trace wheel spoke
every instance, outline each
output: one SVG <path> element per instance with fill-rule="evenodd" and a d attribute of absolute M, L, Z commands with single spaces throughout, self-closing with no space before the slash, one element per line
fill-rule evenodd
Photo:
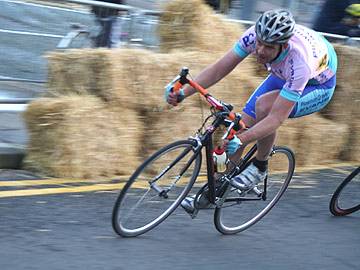
<path fill-rule="evenodd" d="M 199 172 L 201 163 L 201 152 L 194 153 L 191 141 L 180 141 L 165 147 L 157 152 L 143 163 L 133 175 L 120 194 L 113 211 L 113 226 L 116 232 L 123 236 L 136 236 L 145 232 L 153 228 L 162 222 L 169 215 L 174 211 L 191 188 Z"/>
<path fill-rule="evenodd" d="M 233 200 L 224 203 L 221 208 L 216 208 L 214 218 L 215 226 L 221 233 L 228 234 L 237 233 L 246 229 L 253 225 L 269 212 L 271 209 L 278 201 L 286 189 L 291 179 L 294 169 L 294 157 L 290 149 L 281 147 L 277 147 L 269 160 L 269 166 L 268 177 L 266 183 L 258 183 L 257 188 L 262 192 L 266 192 L 266 199 L 264 199 L 256 192 L 251 191 L 245 192 L 239 192 L 236 189 L 229 193 L 228 197 L 234 198 L 235 201 L 237 195 L 239 198 L 239 203 L 234 204 Z"/>

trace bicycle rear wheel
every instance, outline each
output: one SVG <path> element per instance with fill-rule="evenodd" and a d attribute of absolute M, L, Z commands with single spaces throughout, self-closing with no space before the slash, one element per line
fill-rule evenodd
<path fill-rule="evenodd" d="M 133 237 L 144 233 L 154 228 L 168 217 L 178 206 L 190 190 L 196 179 L 199 173 L 201 164 L 201 151 L 194 150 L 197 144 L 194 140 L 178 141 L 164 147 L 150 157 L 136 170 L 120 193 L 117 199 L 113 210 L 112 223 L 115 232 L 124 237 Z"/>
<path fill-rule="evenodd" d="M 329 208 L 331 213 L 335 216 L 344 216 L 352 213 L 360 209 L 360 202 L 359 198 L 360 190 L 360 167 L 356 168 L 351 174 L 344 179 L 344 180 L 338 187 L 334 193 L 330 201 Z"/>
<path fill-rule="evenodd" d="M 217 230 L 224 234 L 234 234 L 245 230 L 256 223 L 268 213 L 279 200 L 287 188 L 289 184 L 293 174 L 295 166 L 295 160 L 293 152 L 288 147 L 274 147 L 273 151 L 270 157 L 269 162 L 268 176 L 264 183 L 260 183 L 257 185 L 258 193 L 250 191 L 246 193 L 242 192 L 232 187 L 225 200 L 222 206 L 215 209 L 214 218 L 214 223 Z"/>

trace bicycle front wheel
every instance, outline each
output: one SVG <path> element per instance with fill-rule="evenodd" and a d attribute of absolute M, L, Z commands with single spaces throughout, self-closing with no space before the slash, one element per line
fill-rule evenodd
<path fill-rule="evenodd" d="M 214 220 L 215 226 L 218 231 L 224 234 L 234 234 L 245 230 L 256 223 L 268 213 L 279 200 L 287 188 L 289 184 L 293 174 L 295 166 L 295 160 L 293 152 L 288 147 L 274 147 L 273 151 L 269 159 L 268 172 L 267 178 L 264 182 L 257 185 L 257 194 L 253 191 L 243 193 L 232 187 L 222 206 L 215 209 Z"/>
<path fill-rule="evenodd" d="M 144 233 L 155 227 L 167 218 L 178 206 L 190 190 L 196 179 L 199 173 L 201 164 L 201 151 L 195 149 L 197 144 L 194 140 L 184 140 L 175 142 L 161 149 L 149 158 L 136 170 L 120 193 L 113 210 L 112 222 L 115 232 L 124 237 L 133 237 Z"/>
<path fill-rule="evenodd" d="M 344 216 L 352 213 L 360 209 L 360 203 L 359 199 L 360 189 L 360 166 L 347 177 L 344 180 L 338 187 L 334 193 L 330 201 L 329 207 L 332 214 L 336 216 Z"/>

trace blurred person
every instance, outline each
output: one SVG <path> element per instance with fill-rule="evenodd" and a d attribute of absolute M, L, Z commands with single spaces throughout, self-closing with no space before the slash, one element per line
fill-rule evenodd
<path fill-rule="evenodd" d="M 233 178 L 231 182 L 234 187 L 243 190 L 250 190 L 267 177 L 268 158 L 274 144 L 277 129 L 289 118 L 296 118 L 311 114 L 320 110 L 328 104 L 334 93 L 336 83 L 337 57 L 333 46 L 322 36 L 312 29 L 296 24 L 292 15 L 288 10 L 278 9 L 264 12 L 258 19 L 255 25 L 249 28 L 226 54 L 214 63 L 208 66 L 193 79 L 202 86 L 208 88 L 215 84 L 226 76 L 249 55 L 255 56 L 259 64 L 264 65 L 270 74 L 252 94 L 243 109 L 242 119 L 248 128 L 246 131 L 238 132 L 232 141 L 224 141 L 224 146 L 231 160 L 236 161 L 240 159 L 244 147 L 251 142 L 257 142 L 258 150 L 250 165 L 238 175 Z M 174 106 L 196 92 L 191 86 L 187 85 L 175 94 L 169 84 L 165 91 L 166 102 Z M 181 204 L 186 211 L 190 213 L 194 210 L 193 197 L 186 197 Z"/>
<path fill-rule="evenodd" d="M 220 8 L 220 0 L 205 0 L 205 3 L 212 7 L 213 9 L 218 11 Z"/>
<path fill-rule="evenodd" d="M 350 31 L 355 27 L 343 23 L 344 18 L 347 16 L 346 8 L 352 4 L 359 4 L 359 0 L 355 1 L 356 0 L 326 0 L 323 5 L 315 21 L 313 28 L 315 30 L 321 32 L 336 34 L 348 36 Z"/>
<path fill-rule="evenodd" d="M 96 21 L 100 26 L 100 30 L 94 38 L 95 47 L 105 47 L 109 48 L 113 47 L 114 39 L 113 40 L 114 32 L 114 25 L 116 24 L 118 13 L 119 11 L 115 9 L 97 6 L 92 6 L 91 12 L 96 16 Z M 124 0 L 96 0 L 99 2 L 106 2 L 116 4 L 123 4 Z M 120 31 L 119 29 L 116 31 Z"/>
<path fill-rule="evenodd" d="M 352 27 L 348 32 L 348 36 L 353 37 L 360 37 L 360 3 L 356 4 L 349 5 L 345 10 L 346 14 L 345 18 L 342 21 L 344 24 Z"/>
<path fill-rule="evenodd" d="M 214 10 L 222 13 L 227 14 L 229 10 L 231 4 L 231 0 L 205 0 L 205 3 L 212 7 Z"/>

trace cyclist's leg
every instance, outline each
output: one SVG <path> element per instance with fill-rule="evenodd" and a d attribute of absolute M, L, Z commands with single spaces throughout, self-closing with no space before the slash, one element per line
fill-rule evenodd
<path fill-rule="evenodd" d="M 307 85 L 304 90 L 302 95 L 294 107 L 293 111 L 290 114 L 289 118 L 295 118 L 307 115 L 319 111 L 327 105 L 332 98 L 336 83 L 336 75 L 328 81 L 322 84 L 316 85 Z M 244 107 L 244 112 L 250 112 L 249 115 L 255 116 L 256 122 L 260 121 L 267 116 L 271 109 L 274 102 L 278 96 L 279 92 L 280 91 L 272 89 L 281 89 L 283 81 L 274 76 L 276 78 L 269 78 L 255 92 L 247 104 L 248 107 Z M 273 133 L 258 141 L 257 160 L 266 160 L 275 141 L 276 133 Z M 253 114 L 254 110 L 254 102 L 253 98 L 256 98 L 255 109 L 255 114 Z M 261 89 L 262 87 L 266 87 L 266 89 Z"/>
<path fill-rule="evenodd" d="M 273 103 L 277 96 L 279 91 L 275 90 L 281 89 L 285 82 L 285 81 L 271 74 L 270 74 L 254 92 L 248 100 L 243 110 L 243 120 L 247 127 L 251 127 L 258 121 L 264 118 L 270 110 Z M 275 134 L 272 134 L 267 137 L 259 140 L 258 145 L 257 158 L 260 160 L 265 160 L 267 156 L 270 152 L 275 140 Z M 245 146 L 243 146 L 230 158 L 235 162 L 241 158 Z"/>
<path fill-rule="evenodd" d="M 336 77 L 323 84 L 319 85 L 310 85 L 306 86 L 300 99 L 296 104 L 294 108 L 289 117 L 291 118 L 295 118 L 314 113 L 320 110 L 328 104 L 332 97 L 336 82 Z M 274 102 L 278 96 L 279 92 L 275 90 L 264 94 L 257 99 L 255 111 L 256 111 L 256 121 L 259 121 L 266 117 L 270 111 Z M 258 141 L 258 149 L 256 157 L 258 160 L 263 161 L 267 160 L 275 141 L 276 136 L 276 132 L 269 135 L 262 139 Z"/>
<path fill-rule="evenodd" d="M 258 122 L 265 118 L 269 113 L 276 99 L 278 98 L 279 94 L 279 90 L 275 90 L 267 93 L 258 98 L 257 102 L 256 103 L 256 118 L 257 122 Z M 275 132 L 259 140 L 258 141 L 258 149 L 256 157 L 258 160 L 263 161 L 267 160 L 273 146 L 275 142 L 276 134 L 276 130 Z"/>

